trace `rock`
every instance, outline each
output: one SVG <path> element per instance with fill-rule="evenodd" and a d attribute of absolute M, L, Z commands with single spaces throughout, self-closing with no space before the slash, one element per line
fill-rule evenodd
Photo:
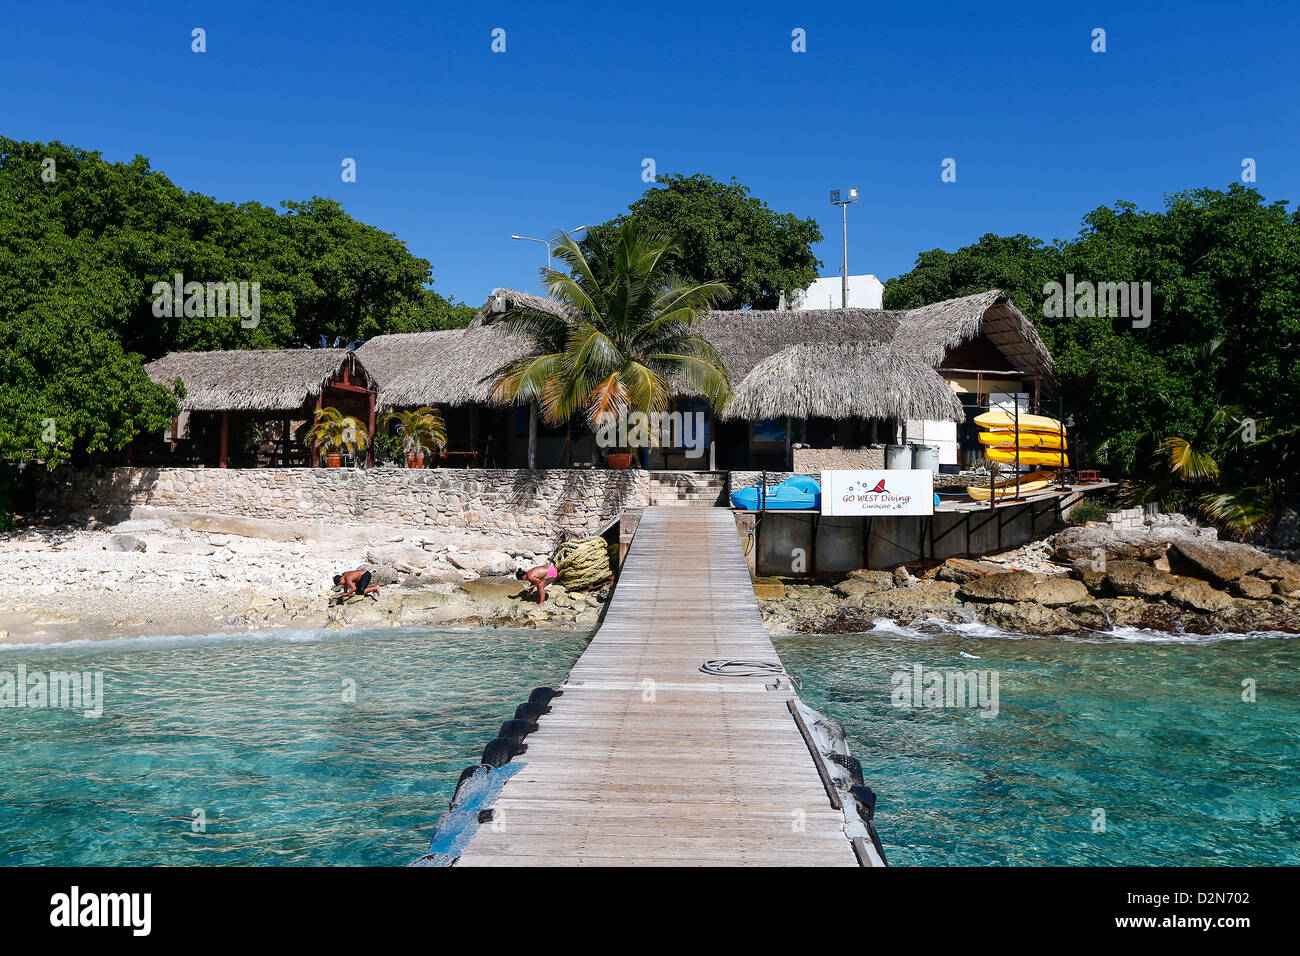
<path fill-rule="evenodd" d="M 1300 598 L 1300 576 L 1281 578 L 1272 582 L 1272 586 L 1276 594 L 1289 598 Z"/>
<path fill-rule="evenodd" d="M 1084 583 L 1064 575 L 1057 575 L 1048 578 L 1037 585 L 1032 598 L 1036 603 L 1051 607 L 1069 606 L 1089 599 L 1089 590 Z"/>
<path fill-rule="evenodd" d="M 454 552 L 449 551 L 447 558 L 454 567 L 472 571 L 481 576 L 488 576 L 512 574 L 517 568 L 516 561 L 503 551 L 486 551 L 468 552 L 459 550 Z"/>
<path fill-rule="evenodd" d="M 786 594 L 786 587 L 780 580 L 772 578 L 760 578 L 754 580 L 753 585 L 756 596 L 759 600 L 783 600 Z"/>
<path fill-rule="evenodd" d="M 834 586 L 832 590 L 838 595 L 851 602 L 859 602 L 865 597 L 881 590 L 875 583 L 856 578 L 850 577 Z M 893 588 L 892 578 L 888 590 Z"/>
<path fill-rule="evenodd" d="M 368 562 L 375 564 L 385 564 L 393 566 L 396 570 L 407 573 L 430 567 L 439 562 L 436 556 L 419 547 L 399 544 L 384 544 L 367 549 L 365 557 Z"/>
<path fill-rule="evenodd" d="M 1101 550 L 1107 560 L 1155 560 L 1165 553 L 1168 544 L 1143 530 L 1134 529 L 1117 532 L 1107 524 L 1093 527 L 1070 528 L 1050 538 L 1053 560 L 1069 564 L 1084 560 L 1092 561 L 1094 550 Z"/>
<path fill-rule="evenodd" d="M 1237 542 L 1207 541 L 1188 539 L 1175 542 L 1170 549 L 1169 556 L 1172 567 L 1176 572 L 1228 584 L 1264 566 L 1268 561 L 1268 557 L 1251 546 Z"/>
<path fill-rule="evenodd" d="M 1036 583 L 1034 575 L 1025 571 L 1013 571 L 987 575 L 983 578 L 974 579 L 963 584 L 958 593 L 967 599 L 985 602 L 1018 602 L 1032 599 Z"/>
<path fill-rule="evenodd" d="M 918 579 L 912 575 L 906 566 L 899 566 L 894 569 L 893 574 L 895 587 L 903 588 L 918 583 Z"/>
<path fill-rule="evenodd" d="M 216 547 L 224 547 L 228 545 L 231 539 L 229 535 L 225 534 L 208 534 L 208 543 Z"/>
<path fill-rule="evenodd" d="M 849 572 L 848 576 L 849 580 L 861 581 L 874 585 L 875 590 L 881 590 L 895 587 L 893 572 L 889 571 L 869 569 L 859 569 Z"/>
<path fill-rule="evenodd" d="M 1207 583 L 1197 578 L 1179 577 L 1167 594 L 1170 600 L 1184 607 L 1194 610 L 1206 612 L 1219 612 L 1233 607 L 1233 600 L 1229 595 L 1215 589 Z"/>
<path fill-rule="evenodd" d="M 1091 560 L 1081 560 L 1073 563 L 1070 574 L 1082 583 L 1088 591 L 1094 594 L 1104 593 L 1105 587 L 1105 572 L 1101 570 L 1095 570 Z"/>
<path fill-rule="evenodd" d="M 1105 576 L 1105 583 L 1115 594 L 1140 597 L 1158 597 L 1168 593 L 1174 583 L 1174 577 L 1166 572 L 1159 571 L 1141 561 L 1119 560 L 1121 561 L 1108 561 Z"/>
<path fill-rule="evenodd" d="M 862 606 L 893 614 L 901 611 L 908 620 L 938 609 L 949 609 L 959 607 L 958 586 L 952 582 L 924 581 L 907 588 L 896 588 L 877 592 L 865 596 L 861 602 Z"/>
<path fill-rule="evenodd" d="M 199 555 L 207 556 L 215 553 L 215 547 L 210 544 L 190 541 L 166 541 L 157 546 L 155 550 L 159 553 L 170 554 Z"/>
<path fill-rule="evenodd" d="M 1262 600 L 1271 597 L 1273 593 L 1272 583 L 1253 576 L 1243 576 L 1232 583 L 1231 587 L 1233 591 L 1243 597 L 1256 600 Z"/>
<path fill-rule="evenodd" d="M 1265 563 L 1253 572 L 1258 577 L 1270 580 L 1300 579 L 1300 566 L 1293 562 L 1273 557 L 1268 557 Z"/>
<path fill-rule="evenodd" d="M 1031 601 L 1013 603 L 997 602 L 981 608 L 979 615 L 981 622 L 1007 630 L 1033 634 L 1054 634 L 1071 632 L 1077 629 L 1071 621 L 1052 609 Z"/>
<path fill-rule="evenodd" d="M 163 530 L 168 526 L 162 519 L 133 519 L 121 522 L 114 526 L 112 530 L 117 533 L 133 533 L 159 531 Z"/>
<path fill-rule="evenodd" d="M 147 544 L 139 538 L 126 534 L 112 534 L 103 545 L 103 549 L 112 552 L 144 552 Z"/>
<path fill-rule="evenodd" d="M 467 594 L 476 602 L 493 602 L 512 601 L 524 593 L 525 585 L 512 577 L 494 579 L 482 578 L 464 582 L 460 585 L 460 589 Z"/>
<path fill-rule="evenodd" d="M 958 558 L 949 558 L 939 567 L 936 576 L 939 580 L 951 581 L 960 584 L 973 579 L 985 577 L 992 574 L 1004 571 L 1000 566 L 987 562 Z"/>

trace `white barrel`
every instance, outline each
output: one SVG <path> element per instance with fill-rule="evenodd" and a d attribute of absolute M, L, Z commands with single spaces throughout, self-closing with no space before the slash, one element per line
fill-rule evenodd
<path fill-rule="evenodd" d="M 887 469 L 910 469 L 912 466 L 911 447 L 906 445 L 885 445 L 885 465 Z"/>
<path fill-rule="evenodd" d="M 939 473 L 939 447 L 934 445 L 918 445 L 912 445 L 911 467 L 916 470 L 928 470 L 934 473 Z"/>

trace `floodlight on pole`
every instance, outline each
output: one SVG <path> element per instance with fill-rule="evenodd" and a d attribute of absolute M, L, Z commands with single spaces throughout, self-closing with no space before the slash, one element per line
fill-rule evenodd
<path fill-rule="evenodd" d="M 842 210 L 843 232 L 842 292 L 842 299 L 841 308 L 848 309 L 847 232 L 847 204 L 858 202 L 858 188 L 850 188 L 847 192 L 847 198 L 843 198 L 841 190 L 830 190 L 830 202 L 834 205 L 840 205 Z"/>
<path fill-rule="evenodd" d="M 548 240 L 518 235 L 510 235 L 511 240 L 531 241 L 541 243 L 545 245 L 547 249 L 547 269 L 551 267 L 552 254 L 551 256 L 552 245 L 559 240 L 560 237 L 569 235 L 575 232 L 585 230 L 592 227 L 589 225 L 580 225 L 569 230 L 558 234 L 554 239 Z"/>

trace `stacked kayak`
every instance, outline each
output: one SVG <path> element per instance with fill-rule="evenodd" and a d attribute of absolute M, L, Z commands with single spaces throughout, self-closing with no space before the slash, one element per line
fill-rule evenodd
<path fill-rule="evenodd" d="M 820 510 L 821 486 L 815 479 L 804 476 L 795 476 L 767 490 L 765 501 L 761 503 L 758 486 L 738 490 L 730 495 L 730 500 L 733 507 L 739 510 L 759 510 L 761 506 L 769 510 Z"/>
<path fill-rule="evenodd" d="M 1014 478 L 993 484 L 992 489 L 987 485 L 973 485 L 966 488 L 969 496 L 978 501 L 987 501 L 992 497 L 999 501 L 1005 498 L 1015 498 L 1018 494 L 1023 495 L 1043 490 L 1051 486 L 1055 479 L 1055 473 L 1048 471 L 1039 471 L 1020 476 L 1019 486 Z"/>
<path fill-rule="evenodd" d="M 994 462 L 1053 468 L 1068 467 L 1066 430 L 1061 422 L 1045 416 L 994 411 L 977 416 L 974 421 L 982 430 L 977 438 L 986 448 L 986 457 Z M 1015 478 L 989 486 L 972 485 L 967 488 L 968 494 L 976 500 L 985 501 L 1013 497 L 1042 490 L 1050 486 L 1054 478 L 1053 472 L 1043 470 L 1020 476 L 1018 486 Z"/>

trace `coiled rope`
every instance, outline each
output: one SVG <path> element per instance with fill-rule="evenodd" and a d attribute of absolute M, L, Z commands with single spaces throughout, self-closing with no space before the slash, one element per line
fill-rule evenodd
<path fill-rule="evenodd" d="M 726 677 L 788 677 L 797 685 L 801 683 L 797 675 L 787 674 L 783 666 L 778 662 L 729 659 L 710 659 L 700 666 L 700 671 L 711 676 Z"/>
<path fill-rule="evenodd" d="M 559 545 L 552 556 L 552 560 L 557 569 L 557 580 L 567 591 L 586 590 L 599 586 L 609 580 L 612 575 L 608 545 L 604 538 L 596 536 L 572 540 Z"/>

